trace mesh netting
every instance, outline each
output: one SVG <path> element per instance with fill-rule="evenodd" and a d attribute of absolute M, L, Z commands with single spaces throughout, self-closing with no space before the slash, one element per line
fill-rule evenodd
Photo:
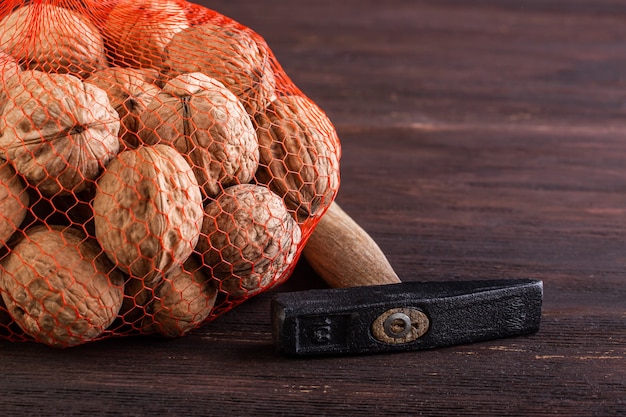
<path fill-rule="evenodd" d="M 339 186 L 340 143 L 329 119 L 287 76 L 264 40 L 252 30 L 212 10 L 180 0 L 2 0 L 0 12 L 0 338 L 16 341 L 36 341 L 60 348 L 114 336 L 150 334 L 172 337 L 183 335 L 257 294 L 283 283 L 289 277 L 311 232 L 334 198 Z"/>

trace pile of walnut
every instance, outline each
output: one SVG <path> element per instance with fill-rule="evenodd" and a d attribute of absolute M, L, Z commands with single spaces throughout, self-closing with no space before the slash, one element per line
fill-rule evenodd
<path fill-rule="evenodd" d="M 339 143 L 332 124 L 317 106 L 294 88 L 276 69 L 271 52 L 257 34 L 206 9 L 209 18 L 194 22 L 179 0 L 119 0 L 101 21 L 78 10 L 37 3 L 14 9 L 0 20 L 0 256 L 0 336 L 35 341 L 64 348 L 108 336 L 139 333 L 179 336 L 195 328 L 220 311 L 285 281 L 294 266 L 310 228 L 333 200 L 339 185 Z"/>

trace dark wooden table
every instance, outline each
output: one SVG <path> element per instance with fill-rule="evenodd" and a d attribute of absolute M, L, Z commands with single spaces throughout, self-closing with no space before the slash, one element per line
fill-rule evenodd
<path fill-rule="evenodd" d="M 289 75 L 333 119 L 343 144 L 342 185 L 337 201 L 374 237 L 404 281 L 531 277 L 544 280 L 545 292 L 542 328 L 536 335 L 412 353 L 291 360 L 273 352 L 269 305 L 272 293 L 261 294 L 184 338 L 166 341 L 143 338 L 110 339 L 66 350 L 56 350 L 33 344 L 0 342 L 0 415 L 268 416 L 519 415 L 608 416 L 626 415 L 626 5 L 620 0 L 390 0 L 204 1 L 209 6 L 253 28 L 265 37 Z M 325 287 L 303 260 L 289 282 L 277 291 Z"/>

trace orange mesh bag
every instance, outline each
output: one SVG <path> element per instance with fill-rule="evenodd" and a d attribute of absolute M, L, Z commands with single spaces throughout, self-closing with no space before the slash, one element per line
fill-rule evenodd
<path fill-rule="evenodd" d="M 57 347 L 67 347 L 114 336 L 152 334 L 173 337 L 188 333 L 253 296 L 283 283 L 289 277 L 312 231 L 335 197 L 339 186 L 340 144 L 331 121 L 289 80 L 263 38 L 252 30 L 212 10 L 181 0 L 2 0 L 0 14 L 0 338 L 16 341 L 34 341 Z"/>

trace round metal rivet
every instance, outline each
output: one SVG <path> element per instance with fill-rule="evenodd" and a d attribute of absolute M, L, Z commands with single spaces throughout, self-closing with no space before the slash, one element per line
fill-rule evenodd
<path fill-rule="evenodd" d="M 412 326 L 411 323 L 411 319 L 405 313 L 398 312 L 388 316 L 386 320 L 384 321 L 383 326 L 386 335 L 393 338 L 402 338 L 408 335 L 411 331 Z"/>
<path fill-rule="evenodd" d="M 392 345 L 399 345 L 413 342 L 426 333 L 430 325 L 429 319 L 425 313 L 417 308 L 408 307 L 390 309 L 379 315 L 374 321 L 371 326 L 371 333 L 374 338 L 381 342 Z"/>

